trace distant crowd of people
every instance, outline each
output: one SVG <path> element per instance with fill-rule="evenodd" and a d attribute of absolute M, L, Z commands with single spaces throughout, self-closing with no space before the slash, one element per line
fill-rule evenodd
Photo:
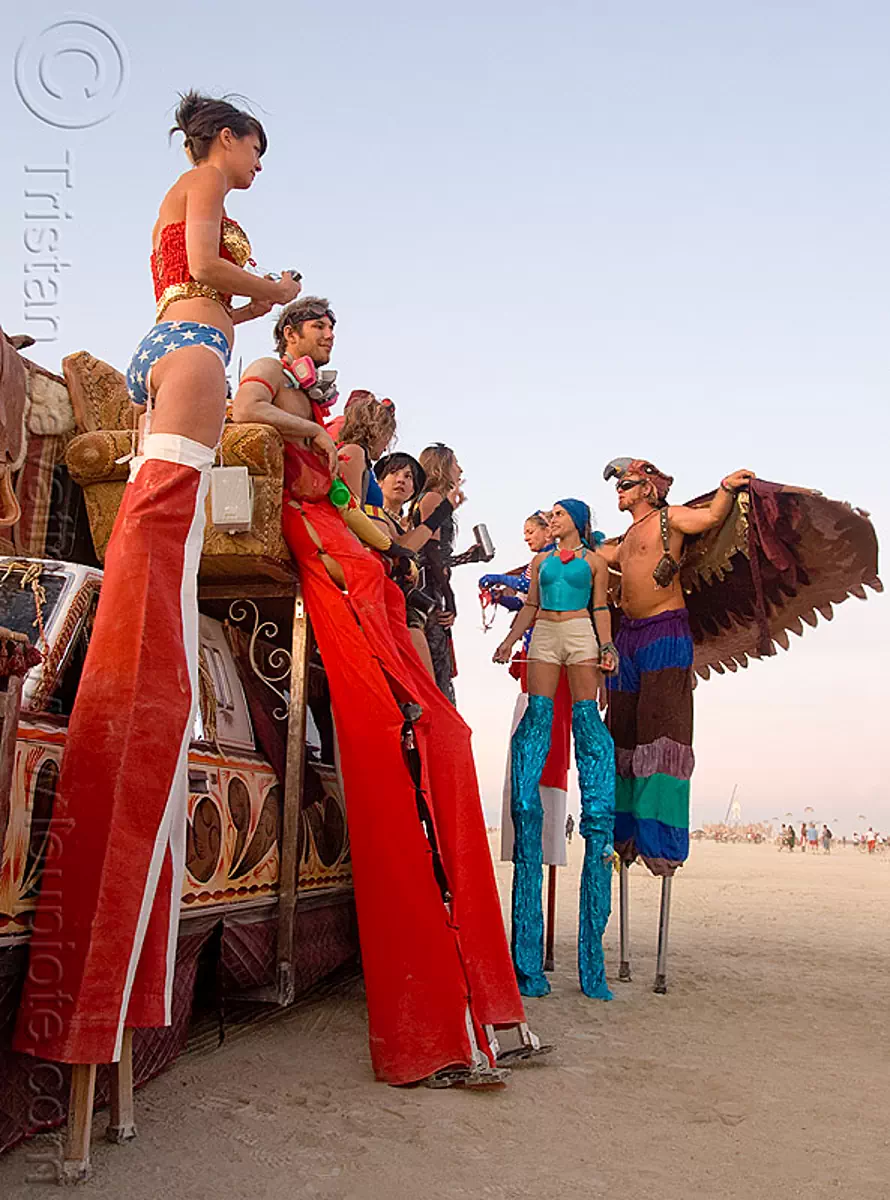
<path fill-rule="evenodd" d="M 743 842 L 756 844 L 774 842 L 782 850 L 830 854 L 833 843 L 838 840 L 827 823 L 818 824 L 812 820 L 801 822 L 799 828 L 791 823 L 783 823 L 778 836 L 774 832 L 775 826 L 770 822 L 739 824 L 716 823 L 705 825 L 695 831 L 695 838 L 727 843 L 738 843 Z M 849 844 L 869 854 L 874 854 L 890 845 L 890 839 L 869 826 L 866 831 L 855 831 L 849 840 L 845 834 L 839 839 L 843 848 Z"/>
<path fill-rule="evenodd" d="M 823 823 L 820 830 L 814 821 L 801 823 L 799 830 L 792 824 L 783 824 L 777 839 L 779 850 L 786 849 L 791 853 L 798 847 L 802 853 L 808 852 L 815 853 L 821 848 L 823 853 L 830 854 L 835 836 L 827 824 Z M 856 848 L 861 848 L 869 854 L 874 854 L 878 848 L 886 844 L 887 839 L 883 837 L 870 825 L 865 832 L 854 831 L 850 843 Z M 842 846 L 846 848 L 848 840 L 845 834 L 841 839 Z"/>
<path fill-rule="evenodd" d="M 799 834 L 792 824 L 783 824 L 778 840 L 780 850 L 786 848 L 792 853 L 797 845 L 803 853 L 809 848 L 814 853 L 818 851 L 820 844 L 824 853 L 830 853 L 834 836 L 830 828 L 823 823 L 820 832 L 815 822 L 801 822 Z"/>

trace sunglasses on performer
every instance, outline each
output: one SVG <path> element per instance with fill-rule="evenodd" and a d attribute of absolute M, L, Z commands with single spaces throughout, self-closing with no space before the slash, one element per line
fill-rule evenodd
<path fill-rule="evenodd" d="M 639 479 L 641 480 L 628 480 L 620 482 L 616 485 L 616 490 L 620 492 L 626 492 L 647 482 L 646 480 Z"/>

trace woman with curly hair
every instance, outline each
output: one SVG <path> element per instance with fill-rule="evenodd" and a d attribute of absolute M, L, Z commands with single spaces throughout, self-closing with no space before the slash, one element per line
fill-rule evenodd
<path fill-rule="evenodd" d="M 48 863 L 45 879 L 55 873 L 59 886 L 38 910 L 30 953 L 50 953 L 65 981 L 66 1001 L 57 1007 L 53 1024 L 42 1021 L 40 987 L 29 974 L 20 1010 L 16 1049 L 51 1060 L 87 1064 L 119 1061 L 125 1028 L 169 1026 L 184 859 L 188 792 L 187 755 L 197 697 L 197 575 L 202 546 L 209 473 L 225 417 L 226 375 L 236 324 L 264 314 L 298 295 L 300 285 L 287 273 L 278 282 L 246 271 L 251 251 L 245 232 L 226 214 L 224 201 L 231 190 L 249 190 L 261 168 L 268 141 L 259 120 L 230 103 L 189 92 L 181 98 L 173 131 L 182 133 L 190 167 L 164 195 L 152 235 L 151 268 L 157 305 L 156 323 L 137 347 L 126 377 L 132 400 L 147 408 L 143 437 L 107 549 L 100 603 L 68 731 L 51 844 L 64 859 L 64 871 Z M 64 911 L 65 939 L 55 939 L 57 911 Z M 234 308 L 233 295 L 248 296 L 248 304 Z"/>
<path fill-rule="evenodd" d="M 393 441 L 396 430 L 395 404 L 389 399 L 378 400 L 370 391 L 355 390 L 350 395 L 346 403 L 343 421 L 335 437 L 339 446 L 340 472 L 341 477 L 361 504 L 383 507 L 383 496 L 371 464 L 381 457 Z"/>

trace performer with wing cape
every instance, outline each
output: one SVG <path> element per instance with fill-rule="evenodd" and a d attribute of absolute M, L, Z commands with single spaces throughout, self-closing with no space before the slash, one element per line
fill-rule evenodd
<path fill-rule="evenodd" d="M 617 458 L 606 465 L 603 477 L 616 480 L 619 510 L 631 513 L 633 523 L 624 535 L 600 547 L 620 578 L 620 626 L 615 640 L 622 658 L 619 674 L 609 680 L 609 725 L 615 741 L 617 767 L 615 845 L 621 859 L 621 979 L 630 979 L 627 933 L 627 867 L 638 855 L 650 870 L 663 878 L 655 991 L 666 991 L 667 940 L 672 876 L 688 855 L 689 786 L 694 764 L 692 745 L 692 675 L 746 666 L 749 658 L 775 654 L 775 642 L 788 648 L 787 630 L 802 633 L 802 621 L 815 625 L 817 609 L 830 620 L 832 606 L 852 594 L 865 598 L 863 584 L 879 590 L 876 538 L 866 514 L 814 492 L 759 480 L 747 469 L 726 476 L 716 491 L 679 507 L 667 504 L 672 478 L 645 459 Z"/>

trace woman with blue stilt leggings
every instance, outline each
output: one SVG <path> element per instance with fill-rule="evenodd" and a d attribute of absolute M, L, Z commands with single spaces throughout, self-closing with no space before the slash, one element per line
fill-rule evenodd
<path fill-rule="evenodd" d="M 608 566 L 592 546 L 589 506 L 572 497 L 558 502 L 552 509 L 551 531 L 558 548 L 538 554 L 532 562 L 529 593 L 507 636 L 494 655 L 494 662 L 508 663 L 514 643 L 534 624 L 528 655 L 528 708 L 511 741 L 512 779 L 511 811 L 515 830 L 512 908 L 512 953 L 520 991 L 525 996 L 546 996 L 551 989 L 543 971 L 544 958 L 542 808 L 538 786 L 550 746 L 553 705 L 561 668 L 565 667 L 572 695 L 572 724 L 581 795 L 580 832 L 586 843 L 581 882 L 578 949 L 581 991 L 592 998 L 611 999 L 603 965 L 602 938 L 611 909 L 612 832 L 614 817 L 615 774 L 613 741 L 600 717 L 597 702 L 601 671 L 611 674 L 618 669 L 618 653 L 610 639 L 610 620 L 607 602 Z"/>

